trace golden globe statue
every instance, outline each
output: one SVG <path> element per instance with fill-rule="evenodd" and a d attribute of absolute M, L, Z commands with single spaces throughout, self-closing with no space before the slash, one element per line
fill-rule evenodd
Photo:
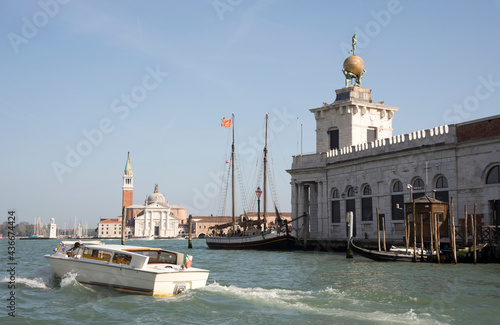
<path fill-rule="evenodd" d="M 356 79 L 353 85 L 361 86 L 361 79 L 366 71 L 364 68 L 364 62 L 361 57 L 355 55 L 356 39 L 356 32 L 352 39 L 352 44 L 353 48 L 349 52 L 353 52 L 353 55 L 349 56 L 344 62 L 342 70 L 346 78 L 346 87 L 348 86 L 350 81 L 354 78 Z"/>
<path fill-rule="evenodd" d="M 362 73 L 364 69 L 364 62 L 361 57 L 354 55 L 352 55 L 347 58 L 344 62 L 343 66 L 343 70 L 351 73 L 355 75 L 358 75 Z"/>

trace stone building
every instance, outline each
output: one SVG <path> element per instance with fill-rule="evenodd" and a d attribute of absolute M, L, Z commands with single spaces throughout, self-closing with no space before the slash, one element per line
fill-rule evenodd
<path fill-rule="evenodd" d="M 399 108 L 385 105 L 383 101 L 375 104 L 371 97 L 371 90 L 355 85 L 349 85 L 336 91 L 336 98 L 333 103 L 310 109 L 316 119 L 316 153 L 294 156 L 292 166 L 288 172 L 291 176 L 292 194 L 292 219 L 306 213 L 310 216 L 309 233 L 310 239 L 325 240 L 345 240 L 347 236 L 346 213 L 352 211 L 354 215 L 354 235 L 359 240 L 364 239 L 373 240 L 377 238 L 377 215 L 385 220 L 386 235 L 389 240 L 404 240 L 404 203 L 426 194 L 446 202 L 454 198 L 455 224 L 463 224 L 465 207 L 471 213 L 476 203 L 479 225 L 499 225 L 500 199 L 500 115 L 452 125 L 443 126 L 402 135 L 392 136 L 392 121 Z"/>

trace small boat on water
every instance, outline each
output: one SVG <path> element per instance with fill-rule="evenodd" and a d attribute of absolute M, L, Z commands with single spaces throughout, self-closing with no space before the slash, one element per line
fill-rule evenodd
<path fill-rule="evenodd" d="M 199 288 L 205 286 L 209 275 L 209 270 L 191 267 L 193 257 L 186 254 L 169 251 L 158 248 L 154 248 L 125 245 L 105 245 L 98 242 L 85 243 L 85 242 L 66 241 L 56 248 L 53 254 L 44 255 L 59 278 L 71 272 L 75 272 L 77 282 L 87 285 L 94 285 L 112 288 L 123 292 L 156 296 L 167 296 L 180 293 L 186 290 Z M 69 248 L 68 244 L 74 246 Z"/>
<path fill-rule="evenodd" d="M 360 247 L 354 244 L 352 240 L 350 244 L 354 252 L 355 252 L 362 256 L 378 261 L 394 261 L 413 262 L 414 260 L 413 248 L 409 248 L 407 254 L 405 248 L 399 248 L 393 247 L 387 252 L 383 251 L 373 250 L 365 248 Z M 429 251 L 424 250 L 423 255 L 421 250 L 417 247 L 417 261 L 426 261 L 431 255 Z"/>
<path fill-rule="evenodd" d="M 131 240 L 154 240 L 155 238 L 155 236 L 153 235 L 149 236 L 129 236 L 128 239 Z"/>

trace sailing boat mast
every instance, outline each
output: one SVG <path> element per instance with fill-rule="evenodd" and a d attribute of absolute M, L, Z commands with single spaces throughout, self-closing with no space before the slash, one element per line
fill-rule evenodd
<path fill-rule="evenodd" d="M 264 159 L 264 179 L 263 192 L 264 196 L 263 201 L 263 211 L 264 231 L 265 231 L 267 227 L 266 213 L 267 201 L 267 149 L 267 135 L 268 119 L 268 115 L 266 112 L 265 136 Z"/>
<path fill-rule="evenodd" d="M 235 172 L 234 174 L 235 168 L 235 164 L 234 157 L 235 153 L 234 132 L 234 113 L 232 113 L 232 143 L 231 162 L 231 166 L 232 178 L 231 182 L 232 188 L 232 228 L 234 234 L 235 232 Z"/>

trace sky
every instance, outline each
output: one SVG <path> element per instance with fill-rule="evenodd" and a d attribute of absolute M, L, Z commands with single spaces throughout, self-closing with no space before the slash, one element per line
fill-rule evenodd
<path fill-rule="evenodd" d="M 258 178 L 255 170 L 264 145 L 265 114 L 269 113 L 269 153 L 276 194 L 282 211 L 291 212 L 290 170 L 293 155 L 315 153 L 315 121 L 310 109 L 335 101 L 335 90 L 345 87 L 342 65 L 351 47 L 351 37 L 357 32 L 356 54 L 364 59 L 366 72 L 361 86 L 372 89 L 372 100 L 400 108 L 393 118 L 393 135 L 500 114 L 500 41 L 500 1 L 359 1 L 301 0 L 97 1 L 57 0 L 20 1 L 0 1 L 0 213 L 6 221 L 8 210 L 16 210 L 16 222 L 33 222 L 38 215 L 46 224 L 53 217 L 60 228 L 77 218 L 96 228 L 100 218 L 115 218 L 121 214 L 122 179 L 128 151 L 134 175 L 134 204 L 142 204 L 157 184 L 169 203 L 183 206 L 194 216 L 218 214 L 221 176 L 225 174 L 230 130 L 221 127 L 221 119 L 235 114 L 236 145 L 247 201 L 253 201 Z M 241 213 L 242 202 L 236 212 Z"/>

